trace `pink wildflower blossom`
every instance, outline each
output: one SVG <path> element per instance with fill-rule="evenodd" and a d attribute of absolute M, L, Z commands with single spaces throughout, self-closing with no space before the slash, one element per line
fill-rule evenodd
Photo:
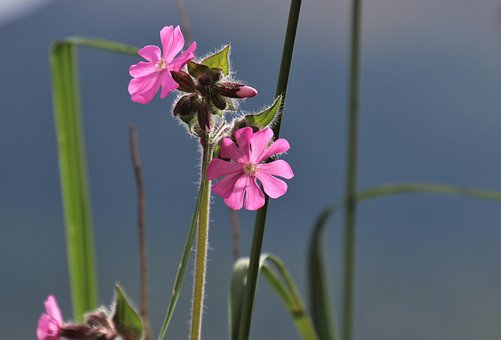
<path fill-rule="evenodd" d="M 280 138 L 268 146 L 273 136 L 273 131 L 269 128 L 253 133 L 252 127 L 240 128 L 235 133 L 236 145 L 229 137 L 222 140 L 220 157 L 232 159 L 231 163 L 218 158 L 212 160 L 207 171 L 207 179 L 212 180 L 225 176 L 213 186 L 213 192 L 223 197 L 226 205 L 235 210 L 241 209 L 243 205 L 248 210 L 256 210 L 264 206 L 265 200 L 263 192 L 257 183 L 258 179 L 261 183 L 264 191 L 270 198 L 277 198 L 285 194 L 287 190 L 287 184 L 274 176 L 290 179 L 294 176 L 293 172 L 288 163 L 283 160 L 276 160 L 269 163 L 261 163 L 271 156 L 285 152 L 291 148 L 287 140 Z"/>
<path fill-rule="evenodd" d="M 172 77 L 170 71 L 179 72 L 184 65 L 189 61 L 194 58 L 194 52 L 196 48 L 196 42 L 193 42 L 187 50 L 177 57 L 176 56 L 182 49 L 184 45 L 184 38 L 179 27 L 167 26 L 160 31 L 160 35 L 162 46 L 162 53 L 158 46 L 152 45 L 148 45 L 139 50 L 138 54 L 148 61 L 146 62 L 142 61 L 129 67 L 129 73 L 133 78 L 130 82 L 128 88 L 132 101 L 142 104 L 146 104 L 150 102 L 161 87 L 160 98 L 164 98 L 179 86 Z"/>
<path fill-rule="evenodd" d="M 61 327 L 63 327 L 64 323 L 60 309 L 54 296 L 50 294 L 44 304 L 45 306 L 46 313 L 44 313 L 40 316 L 38 324 L 37 333 L 38 340 L 57 340 L 61 338 L 59 336 Z"/>

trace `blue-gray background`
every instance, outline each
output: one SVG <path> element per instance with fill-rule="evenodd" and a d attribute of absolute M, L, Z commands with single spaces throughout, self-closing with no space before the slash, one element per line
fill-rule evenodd
<path fill-rule="evenodd" d="M 501 190 L 501 25 L 500 0 L 405 0 L 401 1 L 377 0 L 364 3 L 359 188 L 396 181 L 425 181 Z M 48 61 L 48 46 L 53 40 L 70 35 L 85 35 L 111 39 L 139 46 L 159 43 L 158 31 L 166 24 L 181 24 L 175 1 L 55 0 L 22 17 L 4 19 L 0 27 L 0 127 L 0 259 L 1 339 L 32 339 L 47 294 L 56 294 L 67 320 L 71 313 Z M 499 204 L 463 198 L 423 195 L 384 198 L 359 205 L 355 335 L 357 339 L 501 339 L 501 210 Z M 80 50 L 80 65 L 86 142 L 94 219 L 101 303 L 110 303 L 114 282 L 119 281 L 138 302 L 138 267 L 135 216 L 135 190 L 127 143 L 127 124 L 137 124 L 143 165 L 146 178 L 150 272 L 150 309 L 154 328 L 158 330 L 165 309 L 190 218 L 196 190 L 198 154 L 195 140 L 189 138 L 169 113 L 172 99 L 156 100 L 146 107 L 130 102 L 127 91 L 129 65 L 140 59 L 91 50 Z M 282 256 L 305 294 L 305 251 L 312 224 L 320 209 L 341 195 L 344 190 L 346 81 L 349 15 L 349 1 L 304 0 L 300 21 L 282 133 L 293 145 L 286 159 L 292 164 L 296 175 L 286 196 L 271 205 L 264 249 Z M 233 48 L 232 58 L 238 77 L 259 90 L 259 96 L 244 103 L 241 107 L 252 111 L 272 102 L 289 5 L 287 1 L 187 1 L 186 5 L 200 55 L 231 41 Z M 227 293 L 232 260 L 228 211 L 217 196 L 213 205 L 204 339 L 227 339 Z M 263 283 L 259 286 L 252 339 L 298 339 L 291 322 L 275 294 Z M 341 217 L 334 218 L 327 241 L 335 303 L 340 300 Z M 184 339 L 188 329 L 190 285 L 189 275 L 169 333 L 171 339 Z M 241 212 L 243 253 L 247 255 L 251 236 L 253 213 Z"/>

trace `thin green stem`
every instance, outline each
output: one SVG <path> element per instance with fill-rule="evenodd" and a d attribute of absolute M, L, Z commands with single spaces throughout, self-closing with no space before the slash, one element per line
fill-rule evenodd
<path fill-rule="evenodd" d="M 345 235 L 344 246 L 344 271 L 343 294 L 343 329 L 342 327 L 343 340 L 351 340 L 352 336 L 353 313 L 354 307 L 354 278 L 355 264 L 356 214 L 357 161 L 358 153 L 357 143 L 358 141 L 358 115 L 359 93 L 360 48 L 361 14 L 361 0 L 353 0 L 352 5 L 350 60 L 349 89 L 347 150 L 347 167 L 346 169 L 347 181 L 345 197 L 347 204 L 345 212 L 345 226 L 344 231 Z"/>
<path fill-rule="evenodd" d="M 242 318 L 240 323 L 239 336 L 239 340 L 245 340 L 249 339 L 253 306 L 259 270 L 259 264 L 266 220 L 268 207 L 268 197 L 266 197 L 264 206 L 258 210 L 256 217 L 253 238 L 250 255 L 250 261 L 246 287 L 242 311 Z M 285 97 L 293 54 L 295 38 L 298 24 L 301 5 L 301 0 L 292 0 L 290 8 L 288 21 L 284 43 L 281 63 L 276 92 L 277 97 L 283 93 L 285 103 Z M 273 130 L 276 138 L 278 138 L 282 121 L 282 114 L 280 118 Z"/>
<path fill-rule="evenodd" d="M 195 258 L 195 268 L 192 307 L 191 330 L 191 340 L 197 340 L 201 339 L 202 320 L 204 304 L 205 285 L 206 273 L 208 238 L 209 222 L 210 202 L 211 182 L 207 180 L 206 173 L 208 165 L 212 157 L 212 148 L 210 143 L 202 142 L 203 146 L 203 160 L 201 178 L 201 191 L 202 193 L 198 221 L 197 244 Z"/>

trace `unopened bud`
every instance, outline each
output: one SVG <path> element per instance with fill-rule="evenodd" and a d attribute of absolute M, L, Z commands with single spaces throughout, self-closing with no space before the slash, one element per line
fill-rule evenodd
<path fill-rule="evenodd" d="M 237 83 L 231 82 L 220 82 L 216 84 L 217 91 L 222 95 L 226 97 L 235 98 L 247 98 L 256 96 L 258 94 L 257 90 L 249 86 Z"/>
<path fill-rule="evenodd" d="M 201 101 L 201 97 L 196 93 L 191 93 L 193 94 L 186 95 L 181 97 L 175 105 L 173 111 L 173 115 L 175 116 L 179 116 L 181 117 L 186 116 L 197 110 L 200 105 Z"/>
<path fill-rule="evenodd" d="M 171 70 L 171 74 L 174 80 L 180 86 L 176 89 L 183 92 L 185 92 L 192 93 L 196 91 L 196 87 L 194 82 L 191 76 L 187 73 L 183 71 L 176 72 L 172 71 Z"/>

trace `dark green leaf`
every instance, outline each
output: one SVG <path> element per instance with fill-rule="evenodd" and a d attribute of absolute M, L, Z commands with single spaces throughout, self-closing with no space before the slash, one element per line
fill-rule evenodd
<path fill-rule="evenodd" d="M 120 287 L 117 285 L 115 289 L 115 302 L 114 300 L 115 309 L 113 317 L 113 321 L 116 329 L 119 334 L 127 340 L 139 340 L 143 338 L 143 324 L 140 316 L 131 305 Z"/>

